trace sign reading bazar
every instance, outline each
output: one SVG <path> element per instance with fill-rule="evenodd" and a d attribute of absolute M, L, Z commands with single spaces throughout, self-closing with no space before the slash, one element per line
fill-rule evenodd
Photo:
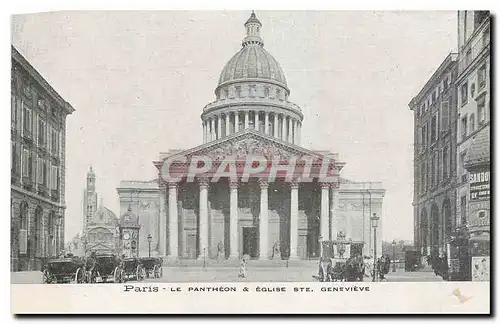
<path fill-rule="evenodd" d="M 470 173 L 469 181 L 470 187 L 470 201 L 481 200 L 486 200 L 490 199 L 490 171 L 485 169 L 476 171 Z"/>
<path fill-rule="evenodd" d="M 215 159 L 209 156 L 178 156 L 164 161 L 161 170 L 161 176 L 164 181 L 177 183 L 182 181 L 193 182 L 197 179 L 210 179 L 211 182 L 217 182 L 222 178 L 227 178 L 233 181 L 247 182 L 252 178 L 257 178 L 270 182 L 274 182 L 278 179 L 285 182 L 292 182 L 296 181 L 305 182 L 311 182 L 316 179 L 321 182 L 334 183 L 338 182 L 338 171 L 335 167 L 335 161 L 325 157 L 293 157 L 289 159 L 273 158 L 268 158 L 262 155 L 249 155 L 245 156 L 228 156 L 221 159 Z"/>

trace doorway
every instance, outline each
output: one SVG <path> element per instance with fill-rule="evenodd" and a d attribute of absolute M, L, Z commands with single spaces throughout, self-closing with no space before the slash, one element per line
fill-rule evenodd
<path fill-rule="evenodd" d="M 243 255 L 247 254 L 252 258 L 257 258 L 258 256 L 258 235 L 257 228 L 255 227 L 243 227 L 242 229 L 243 247 L 242 252 L 243 250 Z"/>

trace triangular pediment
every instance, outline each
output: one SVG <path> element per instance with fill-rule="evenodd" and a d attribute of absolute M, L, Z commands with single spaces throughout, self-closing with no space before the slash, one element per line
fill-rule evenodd
<path fill-rule="evenodd" d="M 241 158 L 250 155 L 262 155 L 269 159 L 289 159 L 293 157 L 300 158 L 308 157 L 318 159 L 327 156 L 333 159 L 333 155 L 311 151 L 297 145 L 292 144 L 262 133 L 252 129 L 247 130 L 234 134 L 216 141 L 209 142 L 194 148 L 183 151 L 177 151 L 165 159 L 174 159 L 178 157 L 183 156 L 189 159 L 194 156 L 207 156 L 217 160 L 221 160 L 227 157 Z"/>

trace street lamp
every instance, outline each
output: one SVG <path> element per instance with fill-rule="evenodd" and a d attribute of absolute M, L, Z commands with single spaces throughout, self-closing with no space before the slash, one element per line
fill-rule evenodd
<path fill-rule="evenodd" d="M 373 277 L 372 281 L 377 281 L 376 275 L 377 277 L 377 240 L 376 231 L 378 224 L 379 217 L 377 217 L 376 213 L 373 213 L 373 215 L 370 219 L 371 221 L 371 225 L 374 231 L 374 264 Z"/>
<path fill-rule="evenodd" d="M 148 244 L 148 254 L 150 258 L 151 256 L 151 246 L 152 238 L 151 234 L 148 234 L 147 238 Z"/>
<path fill-rule="evenodd" d="M 396 240 L 394 240 L 392 241 L 393 255 L 393 267 L 392 272 L 396 272 L 396 263 L 395 265 L 396 258 L 395 249 L 397 242 L 396 244 Z"/>

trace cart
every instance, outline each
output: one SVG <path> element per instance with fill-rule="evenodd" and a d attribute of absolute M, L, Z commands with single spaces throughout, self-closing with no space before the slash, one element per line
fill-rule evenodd
<path fill-rule="evenodd" d="M 143 257 L 145 258 L 140 258 L 141 263 L 145 273 L 145 277 L 148 278 L 161 278 L 163 274 L 162 268 L 163 262 L 164 261 L 160 258 L 148 257 Z"/>
<path fill-rule="evenodd" d="M 145 272 L 140 260 L 141 259 L 135 258 L 127 258 L 122 260 L 122 266 L 121 264 L 122 272 L 122 278 L 123 282 L 129 281 L 132 280 L 141 281 L 145 276 Z"/>
<path fill-rule="evenodd" d="M 106 282 L 110 281 L 118 283 L 122 281 L 122 270 L 120 266 L 120 261 L 115 255 L 111 254 L 105 254 L 101 255 L 96 255 L 95 260 L 94 272 L 96 279 L 99 278 L 101 282 Z"/>
<path fill-rule="evenodd" d="M 66 258 L 54 259 L 48 261 L 46 266 L 43 272 L 43 282 L 47 284 L 54 283 L 78 283 L 76 284 L 84 283 L 84 263 L 81 259 L 74 257 L 70 258 Z"/>

